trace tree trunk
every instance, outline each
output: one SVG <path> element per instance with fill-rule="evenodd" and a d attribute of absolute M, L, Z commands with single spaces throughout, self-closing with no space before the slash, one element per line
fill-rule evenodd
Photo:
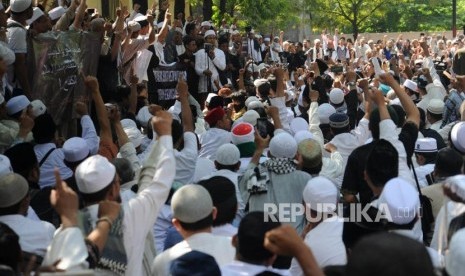
<path fill-rule="evenodd" d="M 213 1 L 211 0 L 203 0 L 203 20 L 207 21 L 211 20 L 213 13 L 212 9 L 213 3 Z"/>
<path fill-rule="evenodd" d="M 175 16 L 177 19 L 177 15 L 180 13 L 183 13 L 184 15 L 185 7 L 185 0 L 175 0 L 174 14 L 174 18 Z"/>
<path fill-rule="evenodd" d="M 352 26 L 354 41 L 357 40 L 357 39 L 359 32 L 358 22 L 354 21 L 352 22 Z"/>
<path fill-rule="evenodd" d="M 220 0 L 219 6 L 220 14 L 220 19 L 222 19 L 224 14 L 226 13 L 226 2 L 228 1 L 224 0 Z"/>

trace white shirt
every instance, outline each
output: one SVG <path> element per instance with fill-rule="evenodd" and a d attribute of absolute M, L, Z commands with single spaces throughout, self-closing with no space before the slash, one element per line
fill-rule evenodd
<path fill-rule="evenodd" d="M 10 215 L 0 216 L 0 222 L 4 223 L 10 227 L 19 237 L 19 242 L 22 251 L 35 254 L 43 257 L 45 254 L 48 246 L 51 244 L 55 230 L 55 227 L 51 224 L 47 222 L 43 221 L 37 221 L 29 219 L 22 215 L 17 214 L 15 215 Z"/>
<path fill-rule="evenodd" d="M 25 28 L 17 27 L 11 27 L 7 29 L 7 39 L 9 48 L 16 54 L 27 54 L 27 43 L 26 41 L 27 31 Z M 14 70 L 14 63 L 8 67 L 8 73 L 9 85 L 15 87 L 14 81 L 15 77 Z M 8 19 L 7 24 L 13 23 L 16 25 L 22 25 L 22 24 L 12 19 Z"/>
<path fill-rule="evenodd" d="M 218 70 L 225 70 L 226 66 L 226 61 L 225 56 L 223 51 L 216 48 L 214 50 L 215 57 L 213 60 L 206 54 L 204 49 L 198 50 L 195 54 L 195 67 L 196 73 L 200 76 L 199 81 L 199 87 L 198 89 L 199 93 L 204 93 L 208 92 L 207 87 L 207 77 L 202 73 L 207 69 L 212 72 L 211 78 L 211 83 L 212 91 L 218 91 L 214 83 L 216 79 L 219 83 L 219 75 Z"/>
<path fill-rule="evenodd" d="M 188 184 L 194 175 L 195 172 L 196 162 L 198 154 L 198 148 L 196 135 L 192 132 L 186 132 L 183 134 L 184 140 L 184 148 L 180 151 L 175 150 L 176 166 L 176 172 L 175 181 L 179 182 L 183 184 Z"/>
<path fill-rule="evenodd" d="M 465 204 L 449 201 L 447 204 L 447 215 L 446 212 L 445 205 L 442 206 L 436 218 L 434 231 L 430 246 L 434 249 L 438 250 L 440 241 L 442 242 L 442 251 L 446 247 L 447 235 L 447 230 L 450 223 L 454 218 L 464 213 L 465 211 Z M 443 223 L 448 224 L 444 226 L 444 233 L 440 234 L 440 228 Z"/>
<path fill-rule="evenodd" d="M 233 226 L 232 224 L 225 224 L 225 225 L 214 227 L 212 229 L 212 234 L 217 236 L 232 237 L 237 234 L 238 230 L 238 228 Z"/>
<path fill-rule="evenodd" d="M 148 159 L 148 161 L 142 168 L 139 182 L 140 186 L 137 196 L 122 206 L 124 210 L 123 225 L 123 241 L 127 257 L 127 267 L 125 275 L 130 276 L 143 275 L 142 262 L 147 235 L 152 228 L 159 212 L 167 197 L 175 175 L 175 161 L 173 151 L 172 136 L 161 136 L 156 144 Z M 91 215 L 91 219 L 94 224 L 97 220 L 98 204 L 87 207 Z M 153 162 L 158 156 L 158 162 Z"/>
<path fill-rule="evenodd" d="M 220 236 L 216 236 L 210 233 L 203 232 L 195 234 L 160 254 L 156 256 L 152 265 L 152 276 L 161 275 L 169 275 L 170 268 L 169 267 L 172 261 L 186 253 L 196 250 L 214 257 L 218 265 L 221 266 L 229 263 L 234 260 L 235 250 L 231 243 L 231 238 Z"/>
<path fill-rule="evenodd" d="M 344 226 L 343 220 L 337 217 L 332 217 L 323 221 L 305 235 L 304 243 L 311 249 L 318 264 L 321 268 L 332 265 L 345 265 L 347 261 L 346 249 L 342 240 L 343 224 Z M 291 275 L 295 276 L 300 275 L 304 275 L 296 259 L 294 257 L 289 270 Z"/>
<path fill-rule="evenodd" d="M 167 231 L 172 225 L 172 215 L 171 206 L 166 204 L 164 204 L 160 211 L 160 212 L 155 223 L 153 227 L 153 234 L 156 251 L 158 253 L 159 253 L 163 252 L 164 246 L 165 241 L 167 236 Z"/>
<path fill-rule="evenodd" d="M 262 266 L 260 265 L 256 265 L 235 260 L 233 262 L 223 266 L 221 266 L 221 275 L 224 276 L 253 276 L 261 273 L 267 271 L 273 272 L 280 275 L 291 275 L 287 270 L 275 269 L 271 267 Z"/>
<path fill-rule="evenodd" d="M 440 120 L 430 125 L 430 129 L 432 129 L 438 132 L 439 132 L 441 128 L 442 120 Z"/>
<path fill-rule="evenodd" d="M 338 189 L 340 189 L 342 184 L 343 183 L 336 182 L 336 179 L 343 177 L 345 166 L 344 161 L 342 156 L 338 151 L 331 153 L 330 158 L 327 157 L 323 157 L 322 160 L 323 163 L 319 176 L 324 176 L 331 179 L 337 183 Z"/>
<path fill-rule="evenodd" d="M 248 51 L 247 55 L 251 57 L 254 61 L 255 62 L 261 62 L 262 60 L 261 54 L 260 51 L 256 50 L 254 47 L 254 40 L 248 38 Z"/>
<path fill-rule="evenodd" d="M 429 186 L 428 185 L 428 181 L 427 183 L 426 175 L 428 175 L 434 171 L 435 164 L 425 164 L 425 165 L 417 167 L 415 169 L 417 176 L 419 184 L 421 188 Z"/>
<path fill-rule="evenodd" d="M 208 158 L 214 162 L 217 149 L 222 145 L 231 143 L 231 133 L 223 129 L 213 127 L 208 130 L 202 135 L 200 136 L 200 140 L 201 148 L 199 153 L 199 157 L 204 158 Z"/>
<path fill-rule="evenodd" d="M 51 186 L 55 186 L 55 181 L 54 169 L 58 168 L 62 179 L 67 179 L 73 176 L 73 172 L 64 164 L 64 154 L 63 149 L 55 147 L 57 146 L 53 143 L 46 143 L 44 144 L 38 144 L 34 146 L 34 150 L 37 158 L 37 162 L 41 163 L 41 161 L 50 150 L 54 148 L 54 150 L 49 154 L 47 158 L 40 167 L 40 178 L 38 183 L 41 188 L 43 188 Z"/>

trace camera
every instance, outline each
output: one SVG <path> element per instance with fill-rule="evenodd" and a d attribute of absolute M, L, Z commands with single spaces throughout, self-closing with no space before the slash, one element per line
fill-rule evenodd
<path fill-rule="evenodd" d="M 207 54 L 214 48 L 214 45 L 209 43 L 204 43 L 204 49 Z"/>
<path fill-rule="evenodd" d="M 344 68 L 343 67 L 342 65 L 336 65 L 331 67 L 331 72 L 336 73 L 342 73 Z"/>

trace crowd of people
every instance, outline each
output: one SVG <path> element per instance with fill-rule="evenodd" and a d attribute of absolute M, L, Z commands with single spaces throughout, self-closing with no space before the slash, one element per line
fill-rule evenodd
<path fill-rule="evenodd" d="M 422 34 L 411 41 L 400 36 L 394 39 L 386 36 L 377 41 L 359 37 L 355 41 L 335 32 L 324 31 L 319 40 L 298 42 L 286 40 L 286 33 L 265 35 L 224 21 L 219 26 L 179 14 L 173 19 L 166 1 L 157 7 L 157 2 L 143 15 L 138 5 L 117 8 L 115 21 L 106 21 L 83 0 L 60 1 L 59 6 L 48 11 L 29 0 L 11 0 L 8 7 L 0 7 L 0 78 L 0 275 L 15 275 L 58 271 L 67 275 L 464 275 L 465 241 L 465 36 L 451 37 Z M 76 121 L 57 124 L 45 98 L 34 98 L 33 68 L 27 65 L 34 38 L 48 32 L 90 32 L 100 36 L 101 47 L 96 76 L 80 74 L 86 90 L 71 106 Z M 162 78 L 173 78 L 172 74 L 157 74 L 160 69 L 175 64 L 179 71 L 173 96 L 156 86 Z M 146 73 L 142 76 L 135 73 L 144 62 Z M 150 61 L 143 60 L 144 51 L 151 51 Z M 75 122 L 75 134 L 67 128 Z"/>

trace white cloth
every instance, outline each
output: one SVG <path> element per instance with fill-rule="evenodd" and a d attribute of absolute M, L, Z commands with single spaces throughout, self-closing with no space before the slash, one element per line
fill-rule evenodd
<path fill-rule="evenodd" d="M 89 115 L 85 115 L 81 117 L 82 137 L 86 142 L 89 148 L 91 156 L 97 154 L 99 147 L 100 138 L 97 134 L 95 127 L 92 120 Z"/>
<path fill-rule="evenodd" d="M 27 44 L 26 40 L 27 34 L 27 29 L 20 27 L 11 27 L 7 29 L 7 39 L 9 48 L 16 54 L 27 54 Z M 10 86 L 15 87 L 15 82 L 14 64 L 8 66 L 8 81 Z M 22 24 L 12 19 L 8 19 L 7 24 L 12 23 L 16 25 L 22 25 Z M 19 84 L 16 85 L 19 87 Z"/>
<path fill-rule="evenodd" d="M 229 263 L 234 260 L 235 250 L 231 243 L 231 238 L 220 236 L 216 236 L 210 233 L 203 232 L 195 234 L 160 254 L 155 258 L 152 267 L 152 276 L 161 275 L 169 275 L 169 266 L 173 260 L 193 250 L 196 250 L 214 257 L 218 265 L 221 266 Z"/>
<path fill-rule="evenodd" d="M 318 224 L 317 226 L 307 233 L 304 240 L 305 244 L 311 249 L 320 268 L 332 265 L 345 265 L 347 262 L 346 250 L 342 240 L 343 224 L 343 220 L 336 217 L 332 217 L 325 220 Z M 296 259 L 293 258 L 290 269 L 290 274 L 294 276 L 300 275 L 304 275 Z"/>
<path fill-rule="evenodd" d="M 221 146 L 225 144 L 231 143 L 231 133 L 223 129 L 218 128 L 214 127 L 215 128 L 211 128 L 201 135 L 199 141 L 200 139 L 201 148 L 199 153 L 199 157 L 204 158 L 208 158 L 214 162 L 217 149 Z"/>
<path fill-rule="evenodd" d="M 439 132 L 441 128 L 442 120 L 440 120 L 430 125 L 430 129 L 432 129 L 438 132 Z"/>
<path fill-rule="evenodd" d="M 426 177 L 428 175 L 432 172 L 434 171 L 435 164 L 425 164 L 425 165 L 417 167 L 415 169 L 420 187 L 423 188 L 428 186 L 428 183 Z"/>
<path fill-rule="evenodd" d="M 122 206 L 124 210 L 123 225 L 123 241 L 128 261 L 125 275 L 129 276 L 136 275 L 143 275 L 142 262 L 147 235 L 152 228 L 159 212 L 163 205 L 169 193 L 175 174 L 175 161 L 173 151 L 172 136 L 161 136 L 159 139 L 141 171 L 139 179 L 139 190 L 136 198 L 131 199 L 128 203 Z M 91 220 L 94 225 L 97 220 L 98 206 L 99 204 L 88 206 L 91 216 Z M 157 164 L 153 161 L 158 157 Z"/>
<path fill-rule="evenodd" d="M 126 65 L 127 61 L 132 66 L 124 66 L 126 71 L 122 73 L 124 74 L 124 79 L 129 85 L 131 76 L 130 75 L 131 70 L 129 70 L 133 65 L 135 61 L 135 57 L 132 61 L 131 59 L 136 55 L 138 51 L 148 48 L 150 44 L 149 43 L 148 37 L 137 37 L 139 38 L 131 39 L 131 40 L 129 44 L 123 49 L 122 48 L 122 53 L 121 66 Z"/>
<path fill-rule="evenodd" d="M 441 208 L 436 218 L 434 231 L 430 246 L 437 251 L 439 248 L 439 241 L 441 238 L 442 242 L 443 249 L 446 244 L 447 232 L 448 226 L 453 219 L 461 214 L 465 213 L 465 204 L 449 201 L 447 204 L 447 221 L 446 219 L 447 226 L 445 229 L 446 233 L 443 232 L 444 236 L 440 237 L 439 229 L 445 218 L 443 217 L 446 215 L 445 204 Z"/>
<path fill-rule="evenodd" d="M 19 242 L 22 251 L 35 254 L 42 257 L 45 256 L 46 251 L 48 246 L 51 244 L 55 230 L 55 227 L 51 224 L 47 222 L 43 221 L 37 221 L 29 219 L 28 218 L 18 214 L 14 215 L 10 215 L 0 216 L 0 222 L 4 223 L 7 225 L 20 237 Z"/>
<path fill-rule="evenodd" d="M 238 174 L 242 176 L 245 172 L 247 170 L 248 166 L 249 165 L 252 158 L 253 157 L 242 157 L 244 158 L 240 158 L 241 165 L 240 166 L 239 171 L 238 169 Z M 260 164 L 268 160 L 268 157 L 264 156 L 261 156 L 259 162 Z"/>
<path fill-rule="evenodd" d="M 186 132 L 183 134 L 184 140 L 184 148 L 180 151 L 175 150 L 176 168 L 176 172 L 175 181 L 179 182 L 183 184 L 188 184 L 194 175 L 198 153 L 197 136 L 192 132 Z"/>
<path fill-rule="evenodd" d="M 275 273 L 279 275 L 288 276 L 286 275 L 291 275 L 288 270 L 275 269 L 275 268 L 258 265 L 256 265 L 235 260 L 233 262 L 220 267 L 222 276 L 253 276 L 261 273 L 267 271 Z"/>
<path fill-rule="evenodd" d="M 156 221 L 153 227 L 153 234 L 156 252 L 160 253 L 163 252 L 164 248 L 164 244 L 167 236 L 167 231 L 172 225 L 172 215 L 171 206 L 166 204 L 164 204 L 159 213 Z"/>
<path fill-rule="evenodd" d="M 408 181 L 413 185 L 416 185 L 411 172 L 407 164 L 407 154 L 404 147 L 403 143 L 399 140 L 398 135 L 396 130 L 396 126 L 390 118 L 386 120 L 382 120 L 379 124 L 380 134 L 380 139 L 384 139 L 390 142 L 394 146 L 398 153 L 399 161 L 399 177 L 401 177 Z"/>
<path fill-rule="evenodd" d="M 199 81 L 199 85 L 198 89 L 199 93 L 208 93 L 207 84 L 207 77 L 202 73 L 208 69 L 213 73 L 210 78 L 211 82 L 212 91 L 217 91 L 217 87 L 215 86 L 214 81 L 217 80 L 220 84 L 219 78 L 219 74 L 218 70 L 225 70 L 226 66 L 226 61 L 225 57 L 224 52 L 216 48 L 214 50 L 215 58 L 212 60 L 207 54 L 204 49 L 198 50 L 195 54 L 195 67 L 196 73 L 200 76 Z"/>
<path fill-rule="evenodd" d="M 82 232 L 78 227 L 71 227 L 67 228 L 58 228 L 48 249 L 42 265 L 46 266 L 50 266 L 58 260 L 60 260 L 57 266 L 58 269 L 62 269 L 68 271 L 76 271 L 89 268 L 86 260 L 88 256 L 87 246 L 86 246 Z"/>
<path fill-rule="evenodd" d="M 225 224 L 225 225 L 214 227 L 212 229 L 212 234 L 217 236 L 232 237 L 237 234 L 238 230 L 239 229 L 235 227 L 231 224 Z"/>
<path fill-rule="evenodd" d="M 255 40 L 247 38 L 248 44 L 248 52 L 247 54 L 251 59 L 252 57 L 253 61 L 258 63 L 262 61 L 262 59 L 260 51 L 256 50 L 254 47 L 254 41 Z"/>
<path fill-rule="evenodd" d="M 34 150 L 37 158 L 37 162 L 41 163 L 40 162 L 51 149 L 55 148 L 49 155 L 40 168 L 40 176 L 38 184 L 42 188 L 53 186 L 55 186 L 55 181 L 54 169 L 58 168 L 62 179 L 67 179 L 73 176 L 73 172 L 64 164 L 64 156 L 63 149 L 55 147 L 57 146 L 53 143 L 46 143 L 44 144 L 38 144 L 34 146 Z"/>
<path fill-rule="evenodd" d="M 337 182 L 336 181 L 336 179 L 343 177 L 345 166 L 344 161 L 342 155 L 338 152 L 337 151 L 332 153 L 331 154 L 330 158 L 326 157 L 323 157 L 322 160 L 323 163 L 319 176 L 324 176 L 328 178 L 329 178 L 336 182 L 337 186 L 339 190 L 340 189 L 342 185 L 342 181 L 341 183 Z"/>
<path fill-rule="evenodd" d="M 283 129 L 289 132 L 290 130 L 290 121 L 288 121 L 288 115 L 287 117 L 288 111 L 286 105 L 285 96 L 280 97 L 270 98 L 270 102 L 272 106 L 276 106 L 279 110 L 279 115 L 280 119 Z"/>

